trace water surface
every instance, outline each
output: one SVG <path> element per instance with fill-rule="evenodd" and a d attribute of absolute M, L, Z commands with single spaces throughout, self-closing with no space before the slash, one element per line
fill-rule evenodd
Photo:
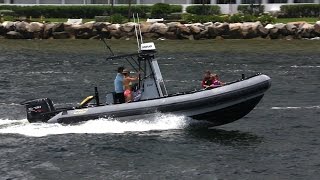
<path fill-rule="evenodd" d="M 242 73 L 250 75 L 260 72 L 267 74 L 272 78 L 272 86 L 258 106 L 247 116 L 234 123 L 214 128 L 206 128 L 189 118 L 167 114 L 158 114 L 153 118 L 122 122 L 112 118 L 95 120 L 76 125 L 45 124 L 41 123 L 29 124 L 26 119 L 25 110 L 19 104 L 22 100 L 49 96 L 58 106 L 69 106 L 79 103 L 84 97 L 93 94 L 93 87 L 98 86 L 101 94 L 111 91 L 116 68 L 120 65 L 129 66 L 126 62 L 104 60 L 108 53 L 100 41 L 64 40 L 6 40 L 0 39 L 0 48 L 0 179 L 182 179 L 318 179 L 320 172 L 319 134 L 320 130 L 319 116 L 320 112 L 319 80 L 320 74 L 320 41 L 250 40 L 156 41 L 160 66 L 168 89 L 170 93 L 199 88 L 203 71 L 208 69 L 220 75 L 222 81 L 232 81 L 241 77 Z M 108 41 L 115 53 L 134 52 L 137 48 L 134 41 Z"/>

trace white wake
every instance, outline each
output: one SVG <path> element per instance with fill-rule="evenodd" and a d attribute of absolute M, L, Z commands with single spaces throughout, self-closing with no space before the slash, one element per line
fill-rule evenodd
<path fill-rule="evenodd" d="M 320 109 L 320 105 L 318 106 L 297 106 L 283 107 L 271 107 L 271 109 L 278 110 L 290 110 L 294 109 L 292 110 L 297 109 Z"/>
<path fill-rule="evenodd" d="M 29 123 L 26 119 L 20 120 L 4 120 L 0 119 L 0 134 L 18 134 L 35 137 L 40 137 L 49 135 L 66 134 L 74 133 L 75 134 L 81 134 L 88 133 L 93 134 L 114 133 L 137 132 L 141 131 L 162 130 L 178 129 L 182 129 L 188 126 L 192 120 L 186 117 L 182 116 L 168 115 L 160 114 L 149 120 L 145 119 L 138 120 L 134 121 L 120 121 L 116 119 L 111 118 L 107 119 L 102 118 L 100 119 L 87 121 L 80 124 L 69 125 L 59 124 L 37 123 Z"/>

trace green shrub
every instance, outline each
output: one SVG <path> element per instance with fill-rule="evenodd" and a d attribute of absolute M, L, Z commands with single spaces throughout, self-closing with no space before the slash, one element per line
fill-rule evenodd
<path fill-rule="evenodd" d="M 194 5 L 192 6 L 188 6 L 186 9 L 187 12 L 192 14 L 201 15 L 216 15 L 221 14 L 220 7 L 216 5 L 204 5 L 206 6 L 200 5 Z"/>
<path fill-rule="evenodd" d="M 262 24 L 266 24 L 275 23 L 276 19 L 276 18 L 271 15 L 265 14 L 262 15 L 258 17 L 257 16 L 257 20 L 261 22 Z"/>
<path fill-rule="evenodd" d="M 50 18 L 93 18 L 96 16 L 106 15 L 110 15 L 111 11 L 111 6 L 107 5 L 99 6 L 96 5 L 92 6 L 11 6 L 3 5 L 5 6 L 0 6 L 0 10 L 10 10 L 14 11 L 16 15 L 20 16 L 33 17 L 38 17 L 42 16 Z M 139 16 L 143 18 L 146 16 L 146 13 L 151 11 L 151 6 L 146 6 L 139 5 L 131 7 L 131 13 L 139 13 Z M 113 14 L 120 14 L 124 16 L 128 16 L 128 6 L 114 6 Z"/>
<path fill-rule="evenodd" d="M 188 14 L 184 14 L 183 16 L 183 20 L 189 23 L 195 23 L 200 22 L 198 23 L 213 22 L 222 22 L 235 23 L 250 22 L 254 22 L 259 21 L 263 24 L 266 24 L 275 22 L 275 18 L 269 15 L 262 15 L 258 17 L 251 15 L 236 14 L 229 16 L 231 15 L 219 15 L 221 16 L 215 15 L 198 15 Z"/>
<path fill-rule="evenodd" d="M 320 4 L 298 4 L 300 5 L 294 4 L 296 5 L 283 5 L 280 7 L 281 13 L 282 14 L 281 17 L 293 18 L 302 17 L 319 17 L 320 15 Z"/>
<path fill-rule="evenodd" d="M 236 23 L 243 22 L 243 17 L 245 17 L 241 14 L 234 14 L 230 16 L 229 15 L 227 22 L 232 23 Z"/>
<path fill-rule="evenodd" d="M 189 23 L 196 23 L 200 22 L 198 23 L 214 22 L 225 22 L 225 17 L 216 15 L 200 15 L 188 14 L 184 14 L 182 17 L 183 20 Z"/>
<path fill-rule="evenodd" d="M 170 13 L 182 13 L 182 6 L 180 5 L 170 5 Z"/>
<path fill-rule="evenodd" d="M 14 11 L 10 10 L 0 10 L 0 16 L 14 16 L 15 15 Z"/>
<path fill-rule="evenodd" d="M 264 5 L 239 5 L 237 9 L 240 13 L 253 15 L 257 16 L 263 13 L 265 8 Z"/>
<path fill-rule="evenodd" d="M 182 18 L 183 13 L 172 13 L 166 16 L 168 17 L 165 19 L 170 20 L 181 20 Z"/>
<path fill-rule="evenodd" d="M 95 16 L 95 21 L 98 22 L 108 22 L 110 19 L 110 17 L 108 16 Z"/>
<path fill-rule="evenodd" d="M 146 18 L 148 12 L 149 14 L 151 11 L 151 6 L 139 5 L 135 5 L 137 6 L 132 6 L 131 8 L 131 12 L 136 14 L 137 12 L 139 16 L 139 17 Z"/>
<path fill-rule="evenodd" d="M 180 5 L 172 5 L 164 3 L 157 3 L 152 6 L 151 7 L 151 13 L 150 17 L 153 18 L 164 18 L 175 19 L 175 17 L 180 16 L 177 14 L 182 13 L 182 6 Z M 174 13 L 172 16 L 171 13 Z"/>
<path fill-rule="evenodd" d="M 124 22 L 126 18 L 120 14 L 115 14 L 111 16 L 110 15 L 110 19 L 111 23 L 119 23 L 120 24 Z"/>
<path fill-rule="evenodd" d="M 154 18 L 166 18 L 166 17 L 170 12 L 170 5 L 165 3 L 157 3 L 153 5 L 151 9 L 151 17 Z"/>

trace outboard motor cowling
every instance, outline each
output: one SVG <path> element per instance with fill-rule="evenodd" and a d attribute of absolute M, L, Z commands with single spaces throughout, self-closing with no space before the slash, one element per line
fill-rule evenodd
<path fill-rule="evenodd" d="M 20 104 L 25 105 L 27 113 L 27 118 L 30 123 L 35 122 L 41 121 L 42 122 L 47 122 L 54 114 L 55 116 L 55 109 L 52 101 L 48 98 L 42 98 L 40 99 L 29 100 Z"/>

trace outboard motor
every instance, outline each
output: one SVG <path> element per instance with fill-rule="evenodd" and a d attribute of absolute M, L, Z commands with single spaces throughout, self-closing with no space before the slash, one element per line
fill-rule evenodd
<path fill-rule="evenodd" d="M 49 98 L 43 98 L 39 99 L 30 100 L 20 103 L 23 105 L 25 105 L 27 113 L 27 118 L 30 123 L 35 122 L 41 121 L 43 122 L 47 122 L 52 116 L 56 114 L 56 112 L 52 102 Z"/>

